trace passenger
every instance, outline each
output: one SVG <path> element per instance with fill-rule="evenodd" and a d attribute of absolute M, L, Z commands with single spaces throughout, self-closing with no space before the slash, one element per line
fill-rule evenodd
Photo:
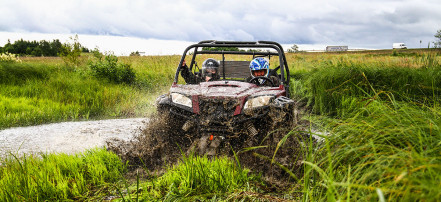
<path fill-rule="evenodd" d="M 250 68 L 251 76 L 246 79 L 247 83 L 253 80 L 253 83 L 264 86 L 279 86 L 280 82 L 276 75 L 278 74 L 275 72 L 271 72 L 271 69 L 269 69 L 269 63 L 267 59 L 260 57 L 258 57 L 253 59 L 250 63 Z M 269 79 L 261 78 L 264 77 L 268 78 Z M 260 77 L 260 78 L 256 78 L 256 77 Z"/>
<path fill-rule="evenodd" d="M 185 59 L 181 67 L 181 75 L 184 79 L 187 84 L 197 84 L 201 82 L 215 81 L 220 79 L 219 70 L 220 65 L 218 61 L 214 59 L 210 58 L 204 61 L 202 65 L 202 70 L 201 75 L 196 75 L 191 72 L 186 64 Z"/>

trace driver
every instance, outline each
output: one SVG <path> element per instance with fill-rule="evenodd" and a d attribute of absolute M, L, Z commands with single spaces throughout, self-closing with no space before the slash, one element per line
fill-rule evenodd
<path fill-rule="evenodd" d="M 279 86 L 280 82 L 278 78 L 272 74 L 270 77 L 269 61 L 262 57 L 258 57 L 253 59 L 250 63 L 250 68 L 251 76 L 246 79 L 247 82 L 249 82 L 253 79 L 257 77 L 265 77 L 272 81 L 274 87 L 275 86 Z M 268 82 L 267 79 L 261 78 L 257 78 L 258 85 L 265 86 L 272 86 L 271 82 Z"/>
<path fill-rule="evenodd" d="M 184 61 L 181 68 L 181 75 L 184 79 L 186 83 L 191 84 L 197 84 L 201 82 L 215 81 L 220 79 L 219 73 L 219 69 L 220 65 L 218 61 L 214 59 L 210 58 L 208 58 L 203 62 L 202 67 L 202 74 L 200 77 L 199 75 L 195 75 L 191 72 L 186 64 L 185 59 Z"/>

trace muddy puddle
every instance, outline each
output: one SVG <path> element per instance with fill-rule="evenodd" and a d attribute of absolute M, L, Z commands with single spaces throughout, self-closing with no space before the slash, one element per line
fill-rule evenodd
<path fill-rule="evenodd" d="M 0 130 L 0 157 L 3 157 L 11 153 L 15 155 L 32 154 L 36 154 L 50 152 L 71 154 L 84 151 L 96 147 L 104 147 L 107 140 L 114 140 L 129 141 L 135 136 L 139 135 L 145 127 L 148 122 L 148 118 L 134 118 L 132 119 L 115 119 L 91 121 L 69 122 L 56 123 L 25 127 L 18 127 Z"/>

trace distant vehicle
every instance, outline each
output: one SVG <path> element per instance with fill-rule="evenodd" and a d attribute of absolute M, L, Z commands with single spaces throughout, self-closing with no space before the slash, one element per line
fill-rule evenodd
<path fill-rule="evenodd" d="M 407 49 L 407 46 L 403 43 L 393 43 L 393 49 Z"/>
<path fill-rule="evenodd" d="M 341 51 L 348 51 L 348 46 L 327 46 L 326 48 L 326 52 Z"/>

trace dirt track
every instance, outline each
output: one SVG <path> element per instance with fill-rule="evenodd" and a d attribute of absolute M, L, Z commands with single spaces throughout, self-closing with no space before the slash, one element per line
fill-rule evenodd
<path fill-rule="evenodd" d="M 11 128 L 0 131 L 0 157 L 3 157 L 10 152 L 14 154 L 49 152 L 66 153 L 70 154 L 83 151 L 90 148 L 105 146 L 106 140 L 117 138 L 123 140 L 128 140 L 137 135 L 144 129 L 148 120 L 147 118 L 136 118 L 132 119 L 117 119 L 93 121 L 73 122 L 66 122 L 35 126 Z"/>

